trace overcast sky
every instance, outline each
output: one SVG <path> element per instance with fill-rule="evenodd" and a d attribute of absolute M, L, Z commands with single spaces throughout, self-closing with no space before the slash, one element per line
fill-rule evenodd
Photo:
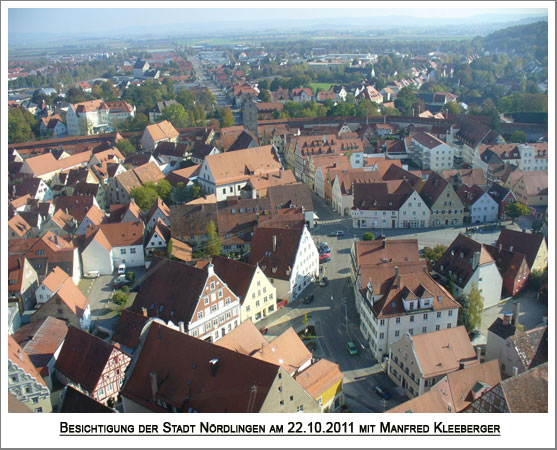
<path fill-rule="evenodd" d="M 33 32 L 59 32 L 64 31 L 69 33 L 82 32 L 89 34 L 98 34 L 137 27 L 147 27 L 182 24 L 199 24 L 215 22 L 254 22 L 260 20 L 280 20 L 284 21 L 302 19 L 360 18 L 399 15 L 415 17 L 420 19 L 449 18 L 466 18 L 477 15 L 489 15 L 493 19 L 500 15 L 513 16 L 517 19 L 527 16 L 546 15 L 547 9 L 522 8 L 516 9 L 505 7 L 505 2 L 490 4 L 502 6 L 498 8 L 446 8 L 447 3 L 437 3 L 445 8 L 436 7 L 416 9 L 402 8 L 400 3 L 389 3 L 387 8 L 365 8 L 366 2 L 361 2 L 342 9 L 323 7 L 323 3 L 319 3 L 319 8 L 307 9 L 284 8 L 276 9 L 265 8 L 255 9 L 250 5 L 246 8 L 225 9 L 221 8 L 164 8 L 150 9 L 106 8 L 107 3 L 101 3 L 102 8 L 74 8 L 70 9 L 62 8 L 9 8 L 8 13 L 8 28 L 10 33 Z M 127 4 L 120 2 L 119 7 Z M 307 7 L 308 3 L 300 3 Z M 177 2 L 169 5 L 176 6 Z"/>

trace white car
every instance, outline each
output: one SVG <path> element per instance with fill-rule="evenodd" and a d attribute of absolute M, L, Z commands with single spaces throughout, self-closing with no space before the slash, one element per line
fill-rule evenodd
<path fill-rule="evenodd" d="M 118 267 L 118 275 L 125 275 L 126 271 L 126 265 L 122 263 Z"/>

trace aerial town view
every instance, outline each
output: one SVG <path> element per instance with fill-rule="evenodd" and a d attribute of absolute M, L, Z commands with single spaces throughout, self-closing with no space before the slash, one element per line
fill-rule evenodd
<path fill-rule="evenodd" d="M 237 9 L 179 9 L 124 9 L 125 14 L 104 10 L 9 8 L 7 53 L 3 54 L 4 91 L 8 91 L 2 147 L 9 154 L 2 178 L 8 194 L 3 253 L 8 270 L 4 325 L 8 324 L 8 411 L 15 413 L 548 413 L 549 317 L 552 308 L 548 273 L 553 225 L 548 222 L 549 164 L 548 103 L 553 57 L 548 41 L 548 9 L 447 10 Z"/>

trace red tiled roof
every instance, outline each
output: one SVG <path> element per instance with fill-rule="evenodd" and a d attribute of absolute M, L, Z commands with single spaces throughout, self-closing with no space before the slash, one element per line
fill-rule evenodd
<path fill-rule="evenodd" d="M 12 335 L 8 335 L 8 357 L 11 362 L 17 366 L 25 371 L 25 373 L 34 378 L 35 380 L 46 388 L 48 388 L 43 378 L 39 373 L 37 369 L 32 362 L 29 356 L 21 347 L 16 341 Z"/>

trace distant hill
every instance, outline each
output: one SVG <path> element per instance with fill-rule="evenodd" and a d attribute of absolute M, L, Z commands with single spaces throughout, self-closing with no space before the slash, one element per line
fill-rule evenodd
<path fill-rule="evenodd" d="M 507 52 L 514 50 L 520 53 L 528 53 L 535 54 L 536 58 L 541 59 L 548 54 L 548 21 L 540 21 L 531 24 L 515 26 L 498 30 L 484 37 L 483 42 L 485 50 L 503 50 Z"/>

